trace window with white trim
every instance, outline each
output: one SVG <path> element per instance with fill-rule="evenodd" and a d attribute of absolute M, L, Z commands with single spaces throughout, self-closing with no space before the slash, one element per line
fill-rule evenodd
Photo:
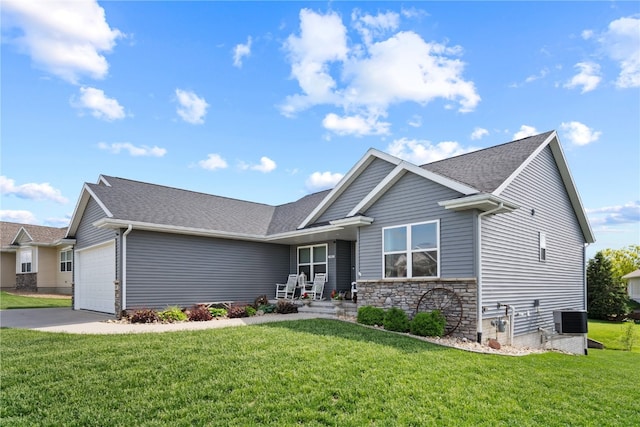
<path fill-rule="evenodd" d="M 546 261 L 546 234 L 542 232 L 539 232 L 539 261 Z"/>
<path fill-rule="evenodd" d="M 328 244 L 321 244 L 319 245 L 305 246 L 297 248 L 298 258 L 298 274 L 303 273 L 306 275 L 307 281 L 312 281 L 316 273 L 327 273 L 327 262 Z"/>
<path fill-rule="evenodd" d="M 60 272 L 68 272 L 72 271 L 72 250 L 65 250 L 60 252 Z"/>
<path fill-rule="evenodd" d="M 24 249 L 20 249 L 19 253 L 20 267 L 20 273 L 32 273 L 32 252 L 31 248 L 26 248 Z"/>
<path fill-rule="evenodd" d="M 392 278 L 430 277 L 439 277 L 439 220 L 434 221 L 383 228 L 383 259 L 384 277 Z"/>

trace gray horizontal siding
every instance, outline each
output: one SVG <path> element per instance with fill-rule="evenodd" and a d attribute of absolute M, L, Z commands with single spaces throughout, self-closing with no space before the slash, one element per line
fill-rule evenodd
<path fill-rule="evenodd" d="M 253 302 L 256 297 L 265 293 L 269 298 L 275 297 L 275 283 L 284 283 L 289 272 L 289 246 L 280 245 L 141 231 L 134 231 L 127 236 L 126 292 L 127 308 L 144 307 L 160 308 L 169 305 L 186 306 L 201 302 L 218 301 Z"/>
<path fill-rule="evenodd" d="M 319 218 L 316 222 L 323 222 L 343 218 L 377 185 L 394 169 L 395 165 L 381 159 L 376 158 L 354 181 Z"/>
<path fill-rule="evenodd" d="M 583 257 L 584 239 L 551 152 L 548 147 L 503 191 L 502 196 L 519 204 L 520 208 L 509 214 L 498 215 L 484 220 L 482 237 L 483 241 L 483 306 L 487 307 L 483 318 L 490 318 L 505 312 L 496 308 L 498 302 L 512 305 L 518 314 L 514 326 L 516 335 L 534 332 L 539 328 L 553 328 L 552 311 L 558 309 L 584 309 L 584 261 Z M 547 261 L 539 262 L 539 232 L 546 232 L 547 250 Z M 535 299 L 540 300 L 540 311 L 535 309 L 533 303 Z"/>
<path fill-rule="evenodd" d="M 113 230 L 96 228 L 91 224 L 107 216 L 94 199 L 90 197 L 75 235 L 76 241 L 75 248 L 80 249 L 108 241 L 115 238 L 116 234 Z"/>
<path fill-rule="evenodd" d="M 361 228 L 358 248 L 359 266 L 362 280 L 373 280 L 382 278 L 382 227 L 435 220 L 440 220 L 440 272 L 442 278 L 465 278 L 474 277 L 474 214 L 469 212 L 459 213 L 447 210 L 438 205 L 439 201 L 446 200 L 461 196 L 457 192 L 419 176 L 409 173 L 404 176 L 375 203 L 365 214 L 374 218 L 373 224 Z"/>

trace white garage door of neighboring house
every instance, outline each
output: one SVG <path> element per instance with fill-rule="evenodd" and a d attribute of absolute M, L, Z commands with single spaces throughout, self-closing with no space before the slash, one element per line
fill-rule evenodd
<path fill-rule="evenodd" d="M 85 249 L 77 250 L 75 254 L 75 301 L 76 309 L 83 309 L 115 314 L 115 294 L 114 290 L 115 270 L 115 245 L 113 241 L 105 244 Z"/>

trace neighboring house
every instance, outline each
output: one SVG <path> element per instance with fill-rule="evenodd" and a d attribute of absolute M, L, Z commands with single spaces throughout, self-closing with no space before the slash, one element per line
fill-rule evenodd
<path fill-rule="evenodd" d="M 66 237 L 76 239 L 74 307 L 118 314 L 124 309 L 215 301 L 251 301 L 260 294 L 274 295 L 274 283 L 285 281 L 288 274 L 304 271 L 308 278 L 319 272 L 328 273 L 325 296 L 333 289 L 348 291 L 352 281 L 358 281 L 358 304 L 401 308 L 412 316 L 421 297 L 432 288 L 445 288 L 459 297 L 463 316 L 455 335 L 479 341 L 497 337 L 504 343 L 537 346 L 550 339 L 555 347 L 567 345 L 581 353 L 586 347 L 586 334 L 563 339 L 554 333 L 553 310 L 586 310 L 585 246 L 595 240 L 555 132 L 546 133 L 425 165 L 418 166 L 371 148 L 332 190 L 312 194 L 285 205 L 271 206 L 101 175 L 97 183 L 84 185 Z M 497 331 L 506 321 L 510 321 L 504 332 Z"/>
<path fill-rule="evenodd" d="M 72 239 L 66 239 L 67 227 L 60 228 L 5 222 L 0 222 L 1 229 L 0 238 L 1 250 L 0 254 L 1 264 L 1 289 L 6 290 L 12 289 L 32 292 L 72 294 L 72 283 L 73 255 L 72 246 L 76 242 Z"/>
<path fill-rule="evenodd" d="M 621 277 L 627 281 L 627 291 L 629 298 L 635 301 L 640 303 L 640 268 L 628 274 Z"/>

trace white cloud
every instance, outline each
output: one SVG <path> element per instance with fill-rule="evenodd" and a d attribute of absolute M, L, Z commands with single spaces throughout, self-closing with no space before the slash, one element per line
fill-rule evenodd
<path fill-rule="evenodd" d="M 102 90 L 89 87 L 80 87 L 80 98 L 72 98 L 71 105 L 76 108 L 90 110 L 92 115 L 96 118 L 111 121 L 124 118 L 125 116 L 124 108 L 119 104 L 117 100 L 106 96 Z"/>
<path fill-rule="evenodd" d="M 574 65 L 580 72 L 563 86 L 571 89 L 579 87 L 582 87 L 581 93 L 585 93 L 596 89 L 602 79 L 599 65 L 592 62 L 581 62 Z"/>
<path fill-rule="evenodd" d="M 180 105 L 177 110 L 178 115 L 185 121 L 192 124 L 203 124 L 207 109 L 209 105 L 207 103 L 204 98 L 198 97 L 194 92 L 176 89 L 175 94 Z"/>
<path fill-rule="evenodd" d="M 128 151 L 130 155 L 135 157 L 139 156 L 158 157 L 162 157 L 166 154 L 167 150 L 163 148 L 156 146 L 151 147 L 144 145 L 140 146 L 136 146 L 132 144 L 127 142 L 123 143 L 110 143 L 101 142 L 97 145 L 100 149 L 112 152 L 112 153 L 117 154 L 123 151 Z"/>
<path fill-rule="evenodd" d="M 607 226 L 640 222 L 640 201 L 633 201 L 622 205 L 610 206 L 592 209 L 586 209 L 591 224 L 596 225 L 602 225 Z"/>
<path fill-rule="evenodd" d="M 520 130 L 513 135 L 513 140 L 517 140 L 521 139 L 538 134 L 538 130 L 534 127 L 526 125 L 521 125 Z"/>
<path fill-rule="evenodd" d="M 306 187 L 308 191 L 314 192 L 332 188 L 342 179 L 344 175 L 339 173 L 332 173 L 327 171 L 325 172 L 314 172 L 306 181 Z"/>
<path fill-rule="evenodd" d="M 200 160 L 198 163 L 199 166 L 204 169 L 209 170 L 223 169 L 228 167 L 227 163 L 220 155 L 216 154 L 208 154 L 207 160 Z"/>
<path fill-rule="evenodd" d="M 421 127 L 422 125 L 422 117 L 419 115 L 413 115 L 410 120 L 408 120 L 407 124 L 413 127 Z"/>
<path fill-rule="evenodd" d="M 339 102 L 340 97 L 333 93 L 336 83 L 329 73 L 329 63 L 346 60 L 348 52 L 346 36 L 347 31 L 337 13 L 331 11 L 325 15 L 320 15 L 304 8 L 300 12 L 300 36 L 290 35 L 283 46 L 288 53 L 291 64 L 291 76 L 296 79 L 304 94 L 288 96 L 280 111 L 286 116 L 290 117 L 314 104 L 333 103 Z"/>
<path fill-rule="evenodd" d="M 352 20 L 356 29 L 361 35 L 365 44 L 370 45 L 373 39 L 381 37 L 386 33 L 398 29 L 400 15 L 394 12 L 379 13 L 375 16 L 367 14 L 362 15 L 359 10 L 355 10 L 352 14 Z"/>
<path fill-rule="evenodd" d="M 48 218 L 44 221 L 47 226 L 58 227 L 66 227 L 70 224 L 71 216 L 72 215 L 68 215 L 63 218 L 56 218 L 52 217 Z"/>
<path fill-rule="evenodd" d="M 445 141 L 434 145 L 430 141 L 402 138 L 393 141 L 387 148 L 387 152 L 392 155 L 417 165 L 425 164 L 462 154 L 475 150 L 477 149 L 472 147 L 464 148 L 458 143 L 453 141 Z"/>
<path fill-rule="evenodd" d="M 49 183 L 28 183 L 19 185 L 15 185 L 15 181 L 4 176 L 0 176 L 0 194 L 7 195 L 12 195 L 23 199 L 38 200 L 49 200 L 63 204 L 68 202 L 68 199 L 62 196 L 61 191 L 52 187 Z"/>
<path fill-rule="evenodd" d="M 262 156 L 259 164 L 253 164 L 240 163 L 240 168 L 244 170 L 253 170 L 265 173 L 268 173 L 276 169 L 277 165 L 275 161 L 265 156 Z"/>
<path fill-rule="evenodd" d="M 588 40 L 592 38 L 594 34 L 593 30 L 584 30 L 581 32 L 581 36 L 584 40 Z"/>
<path fill-rule="evenodd" d="M 300 33 L 290 35 L 284 45 L 291 65 L 291 75 L 299 84 L 301 92 L 287 97 L 280 108 L 282 114 L 289 117 L 316 105 L 330 105 L 343 109 L 343 117 L 334 112 L 325 116 L 324 125 L 331 131 L 343 135 L 352 134 L 359 135 L 388 133 L 390 124 L 377 122 L 377 117 L 386 117 L 389 105 L 407 102 L 414 102 L 423 105 L 436 99 L 459 103 L 459 112 L 471 112 L 480 101 L 473 82 L 462 79 L 464 64 L 459 58 L 463 48 L 432 42 L 427 42 L 414 32 L 398 32 L 389 37 L 375 42 L 373 37 L 380 38 L 387 32 L 397 30 L 399 15 L 393 13 L 379 14 L 375 16 L 354 13 L 353 17 L 354 27 L 360 31 L 364 44 L 348 45 L 347 29 L 338 14 L 329 11 L 325 16 L 304 8 L 300 13 Z"/>
<path fill-rule="evenodd" d="M 0 210 L 0 220 L 4 221 L 13 222 L 24 224 L 36 224 L 37 220 L 35 216 L 32 212 L 24 210 Z"/>
<path fill-rule="evenodd" d="M 525 83 L 530 83 L 537 80 L 542 79 L 548 75 L 550 71 L 546 68 L 544 68 L 537 74 L 529 76 L 525 79 Z"/>
<path fill-rule="evenodd" d="M 575 121 L 565 122 L 561 123 L 561 128 L 565 133 L 564 137 L 574 144 L 582 146 L 598 140 L 602 133 L 599 131 L 595 131 L 582 123 Z"/>
<path fill-rule="evenodd" d="M 472 140 L 478 140 L 485 136 L 489 135 L 489 131 L 486 129 L 478 127 L 475 127 L 473 131 L 470 136 Z"/>
<path fill-rule="evenodd" d="M 339 135 L 353 135 L 357 136 L 372 135 L 385 135 L 389 133 L 389 129 L 390 123 L 378 121 L 378 117 L 374 116 L 363 117 L 359 115 L 339 117 L 339 116 L 333 113 L 329 113 L 323 120 L 322 124 L 327 129 Z"/>
<path fill-rule="evenodd" d="M 233 65 L 239 68 L 243 67 L 242 66 L 242 61 L 244 57 L 249 57 L 251 53 L 252 38 L 249 36 L 246 44 L 239 44 L 235 46 L 234 51 L 234 56 Z"/>
<path fill-rule="evenodd" d="M 75 84 L 81 76 L 85 75 L 95 79 L 103 79 L 107 74 L 109 65 L 103 54 L 112 51 L 117 39 L 124 36 L 119 30 L 110 28 L 106 20 L 104 9 L 95 0 L 78 0 L 70 2 L 47 1 L 3 0 L 3 26 L 21 29 L 21 34 L 8 40 L 30 56 L 36 66 Z"/>
<path fill-rule="evenodd" d="M 640 17 L 634 16 L 632 17 L 625 17 L 612 21 L 609 25 L 607 31 L 602 34 L 598 39 L 608 56 L 615 61 L 617 61 L 621 71 L 615 84 L 620 88 L 629 88 L 640 87 Z"/>

